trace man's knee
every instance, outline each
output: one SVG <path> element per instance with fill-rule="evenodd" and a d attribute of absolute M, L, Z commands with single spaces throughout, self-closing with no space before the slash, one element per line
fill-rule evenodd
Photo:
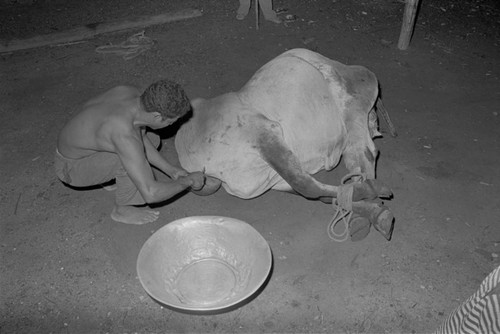
<path fill-rule="evenodd" d="M 117 205 L 141 205 L 146 204 L 146 202 L 133 182 L 129 177 L 127 172 L 122 167 L 118 172 L 116 176 L 116 182 L 115 201 Z"/>

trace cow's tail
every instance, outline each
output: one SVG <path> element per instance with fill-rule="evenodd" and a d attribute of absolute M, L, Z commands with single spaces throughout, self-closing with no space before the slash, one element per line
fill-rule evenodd
<path fill-rule="evenodd" d="M 378 97 L 376 103 L 376 110 L 379 117 L 383 118 L 387 125 L 389 129 L 389 132 L 392 137 L 396 137 L 397 136 L 397 132 L 395 127 L 391 120 L 387 111 L 380 97 Z"/>

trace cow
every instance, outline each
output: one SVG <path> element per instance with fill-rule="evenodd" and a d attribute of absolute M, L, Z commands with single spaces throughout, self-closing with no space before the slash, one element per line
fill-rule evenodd
<path fill-rule="evenodd" d="M 352 204 L 351 210 L 358 215 L 365 217 L 389 240 L 392 234 L 393 215 L 381 200 L 393 197 L 391 190 L 376 179 L 375 169 L 378 152 L 372 138 L 379 137 L 377 111 L 388 121 L 391 134 L 397 135 L 380 98 L 378 80 L 372 72 L 361 66 L 348 66 L 306 49 L 293 49 L 283 53 L 262 66 L 240 90 L 211 98 L 196 98 L 191 100 L 193 115 L 180 126 L 175 138 L 175 146 L 181 166 L 189 172 L 204 171 L 207 176 L 205 188 L 199 191 L 200 195 L 212 194 L 221 186 L 230 194 L 245 199 L 255 198 L 271 189 L 298 194 L 308 199 L 317 199 L 327 203 L 338 204 L 340 196 Z M 350 182 L 338 186 L 321 183 L 311 175 L 323 170 L 333 170 L 342 159 L 349 173 Z"/>

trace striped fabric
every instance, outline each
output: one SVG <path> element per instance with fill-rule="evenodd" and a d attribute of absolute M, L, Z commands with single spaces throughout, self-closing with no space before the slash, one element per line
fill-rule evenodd
<path fill-rule="evenodd" d="M 486 277 L 477 291 L 467 300 L 451 313 L 447 319 L 435 333 L 438 334 L 444 333 L 449 334 L 500 334 L 500 265 Z"/>

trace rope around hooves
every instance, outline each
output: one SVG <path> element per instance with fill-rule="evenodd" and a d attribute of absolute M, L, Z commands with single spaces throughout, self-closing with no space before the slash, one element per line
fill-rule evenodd
<path fill-rule="evenodd" d="M 327 232 L 329 238 L 337 242 L 343 242 L 349 239 L 349 226 L 352 215 L 352 205 L 353 189 L 355 184 L 363 182 L 366 180 L 366 174 L 362 173 L 349 173 L 342 178 L 336 201 L 332 201 L 332 204 L 336 211 L 328 225 Z M 334 231 L 339 223 L 343 224 L 343 230 L 340 234 Z M 350 180 L 355 177 L 361 177 L 358 181 L 347 183 Z"/>

